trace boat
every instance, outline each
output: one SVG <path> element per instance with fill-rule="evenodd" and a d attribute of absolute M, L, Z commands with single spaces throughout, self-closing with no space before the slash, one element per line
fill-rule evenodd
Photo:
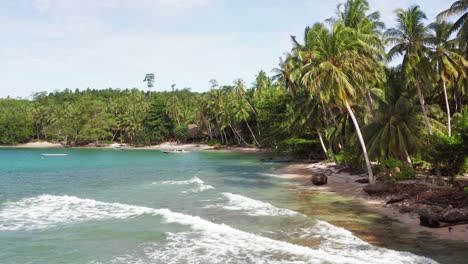
<path fill-rule="evenodd" d="M 271 159 L 261 159 L 262 162 L 273 163 L 281 163 L 292 162 L 292 160 L 290 159 L 273 159 L 269 158 Z"/>
<path fill-rule="evenodd" d="M 50 153 L 43 153 L 45 154 L 41 154 L 41 156 L 68 156 L 68 154 L 62 153 L 54 153 L 56 154 Z"/>
<path fill-rule="evenodd" d="M 180 154 L 189 153 L 191 152 L 184 149 L 174 149 L 172 150 L 160 150 L 164 153 L 169 154 Z"/>
<path fill-rule="evenodd" d="M 113 150 L 124 151 L 125 149 L 124 145 L 115 145 L 113 148 Z"/>

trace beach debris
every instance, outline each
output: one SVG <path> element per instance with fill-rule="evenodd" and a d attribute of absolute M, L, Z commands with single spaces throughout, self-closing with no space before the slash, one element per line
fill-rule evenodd
<path fill-rule="evenodd" d="M 327 184 L 327 176 L 325 174 L 319 173 L 317 174 L 312 176 L 311 179 L 312 183 L 315 185 L 323 185 Z"/>
<path fill-rule="evenodd" d="M 362 178 L 358 178 L 355 182 L 365 184 L 365 183 L 369 183 L 369 178 L 367 177 L 360 177 Z"/>
<path fill-rule="evenodd" d="M 400 202 L 407 199 L 409 197 L 406 195 L 398 195 L 394 196 L 391 196 L 389 200 L 387 200 L 386 204 L 391 204 Z"/>

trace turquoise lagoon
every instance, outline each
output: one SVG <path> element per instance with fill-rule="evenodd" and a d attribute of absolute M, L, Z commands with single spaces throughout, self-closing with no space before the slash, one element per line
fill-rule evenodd
<path fill-rule="evenodd" d="M 309 196 L 305 200 L 299 193 L 303 189 L 298 184 L 272 177 L 271 172 L 283 165 L 260 163 L 261 155 L 220 152 L 193 152 L 186 154 L 169 154 L 148 150 L 130 150 L 124 151 L 77 149 L 52 150 L 0 149 L 0 263 L 91 263 L 328 263 L 465 263 L 468 258 L 467 244 L 438 240 L 426 234 L 409 234 L 405 228 L 394 222 L 371 214 L 335 197 Z M 359 226 L 366 235 L 355 234 L 333 223 L 343 222 L 343 218 L 354 226 Z M 315 215 L 304 209 L 311 206 L 320 207 L 320 214 Z M 42 153 L 65 153 L 69 156 L 43 157 Z M 378 241 L 365 242 L 369 235 L 377 237 Z M 348 220 L 351 210 L 354 218 Z"/>

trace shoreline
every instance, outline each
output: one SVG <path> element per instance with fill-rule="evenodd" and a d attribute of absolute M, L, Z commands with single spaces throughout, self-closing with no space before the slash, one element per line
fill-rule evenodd
<path fill-rule="evenodd" d="M 413 213 L 401 213 L 397 207 L 386 204 L 386 200 L 380 197 L 373 197 L 364 192 L 363 188 L 366 184 L 357 183 L 356 180 L 367 175 L 363 174 L 350 174 L 346 172 L 340 172 L 334 168 L 332 163 L 320 162 L 318 163 L 294 163 L 274 171 L 271 176 L 298 182 L 304 184 L 303 188 L 309 190 L 333 193 L 346 198 L 350 198 L 357 202 L 370 212 L 379 215 L 384 216 L 401 223 L 408 227 L 411 232 L 415 233 L 426 232 L 440 239 L 444 239 L 464 242 L 468 242 L 468 224 L 462 224 L 451 227 L 451 232 L 447 227 L 437 228 L 432 228 L 420 226 L 419 217 Z M 316 186 L 311 183 L 310 178 L 314 173 L 322 173 L 328 176 L 328 182 L 326 185 Z"/>
<path fill-rule="evenodd" d="M 171 143 L 167 142 L 156 145 L 142 146 L 131 146 L 133 145 L 115 143 L 101 146 L 88 145 L 80 146 L 65 146 L 60 143 L 55 143 L 44 141 L 42 142 L 31 142 L 14 145 L 0 145 L 0 149 L 4 148 L 17 149 L 114 149 L 118 148 L 122 146 L 124 150 L 167 150 L 184 149 L 190 151 L 203 151 L 207 150 L 214 151 L 221 151 L 241 153 L 268 153 L 272 151 L 269 149 L 263 149 L 255 147 L 220 146 L 222 147 L 210 146 L 203 143 Z"/>

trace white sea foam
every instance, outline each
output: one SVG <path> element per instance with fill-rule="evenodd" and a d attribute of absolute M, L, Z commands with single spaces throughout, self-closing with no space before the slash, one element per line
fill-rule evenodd
<path fill-rule="evenodd" d="M 167 185 L 186 185 L 195 184 L 198 186 L 187 190 L 181 192 L 183 193 L 197 193 L 205 191 L 211 189 L 215 189 L 214 187 L 210 185 L 204 184 L 204 181 L 199 178 L 195 176 L 189 180 L 177 181 L 172 180 L 168 181 L 155 182 L 152 184 Z"/>
<path fill-rule="evenodd" d="M 223 224 L 217 224 L 203 219 L 199 217 L 173 212 L 168 209 L 154 209 L 146 207 L 128 205 L 117 203 L 108 203 L 68 196 L 62 196 L 43 195 L 37 197 L 6 203 L 0 210 L 0 230 L 20 230 L 49 228 L 62 224 L 71 224 L 84 221 L 111 219 L 121 219 L 130 218 L 145 214 L 155 215 L 163 218 L 164 222 L 190 226 L 192 231 L 176 233 L 167 233 L 167 241 L 161 244 L 144 245 L 143 252 L 135 254 L 128 254 L 116 257 L 111 263 L 277 263 L 322 263 L 326 262 L 343 263 L 436 263 L 428 259 L 408 253 L 389 250 L 372 246 L 343 248 L 339 250 L 330 247 L 325 243 L 318 248 L 314 249 L 268 238 L 239 230 Z M 338 236 L 352 236 L 352 234 L 319 222 L 317 228 L 319 232 L 338 232 Z"/>
<path fill-rule="evenodd" d="M 198 186 L 194 188 L 181 192 L 184 193 L 189 193 L 189 192 L 193 193 L 197 193 L 205 191 L 211 189 L 216 189 L 213 186 L 204 184 L 198 184 Z"/>
<path fill-rule="evenodd" d="M 288 209 L 280 208 L 274 206 L 269 203 L 264 202 L 257 200 L 252 199 L 241 195 L 229 193 L 223 193 L 223 196 L 228 199 L 227 203 L 221 204 L 217 204 L 216 207 L 221 207 L 228 210 L 238 210 L 245 211 L 246 214 L 253 216 L 287 216 L 302 215 L 294 211 Z"/>
<path fill-rule="evenodd" d="M 0 230 L 42 229 L 65 223 L 75 223 L 83 221 L 113 219 L 111 218 L 122 219 L 129 218 L 153 212 L 150 208 L 126 205 L 117 203 L 106 203 L 97 201 L 90 199 L 82 199 L 71 196 L 42 195 L 37 197 L 23 199 L 19 201 L 5 203 L 3 208 L 0 211 Z"/>
<path fill-rule="evenodd" d="M 203 184 L 205 182 L 198 178 L 199 177 L 194 176 L 194 177 L 188 180 L 177 181 L 173 180 L 165 181 L 155 182 L 152 184 L 170 185 L 184 185 L 188 184 L 199 183 Z"/>

